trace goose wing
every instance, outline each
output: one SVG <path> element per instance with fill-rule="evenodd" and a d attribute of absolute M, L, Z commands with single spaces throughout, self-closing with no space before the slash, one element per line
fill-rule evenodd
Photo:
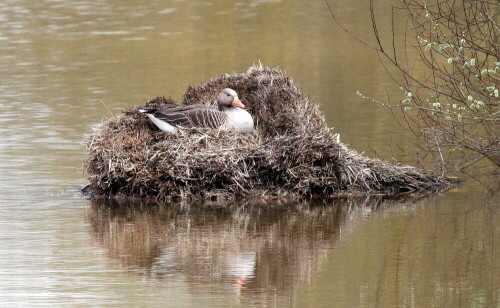
<path fill-rule="evenodd" d="M 213 105 L 196 104 L 194 105 L 189 105 L 176 107 L 161 109 L 161 108 L 156 110 L 160 112 L 169 112 L 173 111 L 178 112 L 182 112 L 190 110 L 199 109 L 213 109 L 218 110 L 217 106 Z"/>
<path fill-rule="evenodd" d="M 218 128 L 225 124 L 227 119 L 226 115 L 213 106 L 199 105 L 201 107 L 189 106 L 172 108 L 155 111 L 154 116 L 159 119 L 169 123 L 175 126 L 193 127 L 214 128 Z"/>

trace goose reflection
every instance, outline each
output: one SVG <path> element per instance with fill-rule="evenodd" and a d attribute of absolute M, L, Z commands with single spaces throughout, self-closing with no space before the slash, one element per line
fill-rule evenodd
<path fill-rule="evenodd" d="M 227 258 L 226 263 L 223 267 L 224 274 L 232 278 L 236 287 L 239 292 L 243 286 L 244 286 L 247 280 L 253 278 L 256 264 L 256 252 L 243 252 Z"/>
<path fill-rule="evenodd" d="M 257 293 L 267 298 L 294 293 L 301 282 L 309 280 L 311 276 L 327 257 L 329 249 L 335 247 L 343 235 L 354 227 L 358 217 L 363 217 L 381 206 L 394 206 L 395 202 L 379 197 L 358 199 L 337 199 L 328 203 L 296 202 L 265 204 L 261 203 L 203 204 L 179 204 L 159 205 L 142 201 L 93 200 L 87 216 L 95 245 L 104 248 L 106 256 L 116 261 L 128 270 L 141 273 L 153 279 L 161 280 L 176 279 L 181 275 L 190 285 L 207 285 L 239 295 L 249 292 Z"/>

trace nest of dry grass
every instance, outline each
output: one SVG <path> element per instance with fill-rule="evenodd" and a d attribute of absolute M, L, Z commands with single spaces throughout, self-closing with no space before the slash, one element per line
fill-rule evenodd
<path fill-rule="evenodd" d="M 392 193 L 443 189 L 451 185 L 445 178 L 429 174 L 413 167 L 363 157 L 337 141 L 337 136 L 328 128 L 318 107 L 302 95 L 291 79 L 277 69 L 253 66 L 246 73 L 226 75 L 197 87 L 188 87 L 183 97 L 183 105 L 213 102 L 221 89 L 228 87 L 235 89 L 254 117 L 257 128 L 255 133 L 248 134 L 204 129 L 186 129 L 177 134 L 167 134 L 158 129 L 134 107 L 124 111 L 122 116 L 109 119 L 97 127 L 83 142 L 90 153 L 84 164 L 90 181 L 86 192 L 93 196 L 116 196 L 155 197 L 162 200 L 181 199 L 203 199 L 215 197 L 233 198 L 238 197 L 301 196 L 324 196 L 338 193 L 367 192 Z M 177 105 L 172 99 L 158 97 L 145 103 L 150 107 L 164 107 Z"/>

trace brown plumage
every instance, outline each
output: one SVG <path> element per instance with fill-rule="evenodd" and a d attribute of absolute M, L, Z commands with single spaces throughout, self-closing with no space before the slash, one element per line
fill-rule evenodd
<path fill-rule="evenodd" d="M 157 109 L 141 108 L 141 112 L 153 115 L 157 119 L 167 122 L 172 125 L 192 128 L 193 127 L 220 128 L 226 121 L 226 116 L 214 106 L 202 105 L 190 105 L 192 106 L 164 109 Z"/>

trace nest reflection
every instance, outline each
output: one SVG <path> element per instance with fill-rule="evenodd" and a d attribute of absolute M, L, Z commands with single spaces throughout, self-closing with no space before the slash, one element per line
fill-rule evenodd
<path fill-rule="evenodd" d="M 326 257 L 329 249 L 338 243 L 340 236 L 352 228 L 358 217 L 380 207 L 405 206 L 405 201 L 390 200 L 386 197 L 373 197 L 334 199 L 327 204 L 302 201 L 266 204 L 260 203 L 233 203 L 159 205 L 149 204 L 145 201 L 93 200 L 88 215 L 92 236 L 98 246 L 104 248 L 108 257 L 118 260 L 120 264 L 131 270 L 140 272 L 154 279 L 172 279 L 181 275 L 192 284 L 205 284 L 233 290 L 238 294 L 253 291 L 265 296 L 290 295 L 302 281 L 307 281 Z"/>

